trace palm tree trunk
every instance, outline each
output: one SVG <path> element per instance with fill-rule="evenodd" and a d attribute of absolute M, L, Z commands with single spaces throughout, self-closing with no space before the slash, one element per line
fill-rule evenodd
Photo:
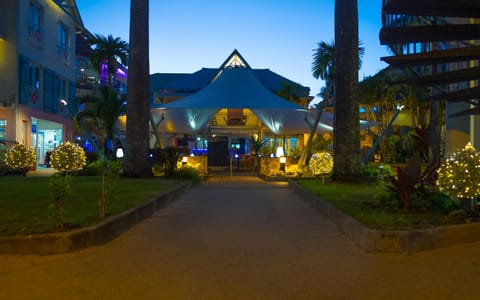
<path fill-rule="evenodd" d="M 306 165 L 306 161 L 308 156 L 311 151 L 313 139 L 321 119 L 324 110 L 327 106 L 330 96 L 332 88 L 332 84 L 328 84 L 323 97 L 323 100 L 318 109 L 318 111 L 315 119 L 313 124 L 311 125 L 310 129 L 310 133 L 307 140 L 306 144 L 299 159 L 297 164 L 299 169 L 301 169 Z"/>
<path fill-rule="evenodd" d="M 131 0 L 130 19 L 130 39 L 129 72 L 127 88 L 127 112 L 126 145 L 125 175 L 129 177 L 149 177 L 152 173 L 148 160 L 149 142 L 149 37 L 148 22 L 149 8 L 149 0 Z"/>
<path fill-rule="evenodd" d="M 359 64 L 358 49 L 358 17 L 357 0 L 335 0 L 335 45 L 336 73 L 335 80 L 336 100 L 334 120 L 334 166 L 332 176 L 332 180 L 343 181 L 358 181 L 362 176 L 362 169 L 360 161 L 360 139 L 359 116 L 358 89 L 358 68 Z"/>

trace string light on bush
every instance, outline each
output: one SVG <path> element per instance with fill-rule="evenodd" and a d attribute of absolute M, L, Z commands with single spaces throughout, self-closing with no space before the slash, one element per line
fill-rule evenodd
<path fill-rule="evenodd" d="M 438 178 L 437 183 L 441 190 L 452 197 L 459 198 L 475 198 L 480 196 L 480 153 L 469 143 L 462 150 L 455 152 L 443 163 L 438 171 Z"/>

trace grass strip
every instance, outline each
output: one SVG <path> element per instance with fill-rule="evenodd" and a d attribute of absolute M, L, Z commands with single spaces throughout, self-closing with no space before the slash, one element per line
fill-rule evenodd
<path fill-rule="evenodd" d="M 52 232 L 56 229 L 51 206 L 53 199 L 48 177 L 0 176 L 0 236 L 25 235 Z M 98 216 L 99 211 L 98 204 L 102 187 L 102 178 L 95 176 L 72 177 L 71 190 L 65 201 L 65 228 L 68 230 L 95 224 L 102 220 Z M 114 184 L 114 199 L 108 203 L 106 212 L 107 216 L 120 213 L 148 200 L 169 188 L 180 183 L 180 181 L 168 180 L 156 178 L 146 179 L 133 179 L 121 178 Z"/>
<path fill-rule="evenodd" d="M 300 186 L 316 195 L 318 198 L 329 203 L 366 226 L 373 229 L 398 230 L 403 230 L 425 228 L 444 225 L 450 225 L 451 221 L 447 216 L 440 214 L 423 211 L 404 211 L 400 210 L 394 211 L 389 211 L 382 208 L 376 198 L 379 189 L 375 183 L 353 184 L 335 183 L 326 180 L 324 185 L 321 180 L 313 179 L 296 180 Z"/>

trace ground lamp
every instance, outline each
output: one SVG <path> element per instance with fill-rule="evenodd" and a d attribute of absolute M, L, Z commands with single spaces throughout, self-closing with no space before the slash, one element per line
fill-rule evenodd
<path fill-rule="evenodd" d="M 286 168 L 286 158 L 285 156 L 281 156 L 280 159 L 280 171 L 285 172 Z"/>
<path fill-rule="evenodd" d="M 277 147 L 276 152 L 276 157 L 279 157 L 280 159 L 280 171 L 285 172 L 286 158 L 284 155 L 284 152 L 283 147 Z"/>
<path fill-rule="evenodd" d="M 182 159 L 182 167 L 186 165 L 188 161 L 188 156 L 183 156 Z"/>
<path fill-rule="evenodd" d="M 118 147 L 116 150 L 115 155 L 117 159 L 120 159 L 124 157 L 124 151 L 122 147 Z"/>

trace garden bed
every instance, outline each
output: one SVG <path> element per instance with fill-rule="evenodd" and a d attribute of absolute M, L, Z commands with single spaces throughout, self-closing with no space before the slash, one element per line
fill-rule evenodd
<path fill-rule="evenodd" d="M 461 218 L 457 216 L 445 215 L 428 212 L 421 212 L 403 211 L 389 212 L 376 205 L 375 196 L 377 188 L 375 184 L 366 184 L 360 185 L 331 183 L 325 184 L 319 184 L 319 180 L 292 180 L 288 183 L 305 199 L 311 203 L 319 214 L 336 224 L 341 231 L 356 242 L 359 247 L 370 252 L 385 252 L 408 253 L 459 244 L 480 241 L 480 224 L 473 219 L 466 217 Z"/>

